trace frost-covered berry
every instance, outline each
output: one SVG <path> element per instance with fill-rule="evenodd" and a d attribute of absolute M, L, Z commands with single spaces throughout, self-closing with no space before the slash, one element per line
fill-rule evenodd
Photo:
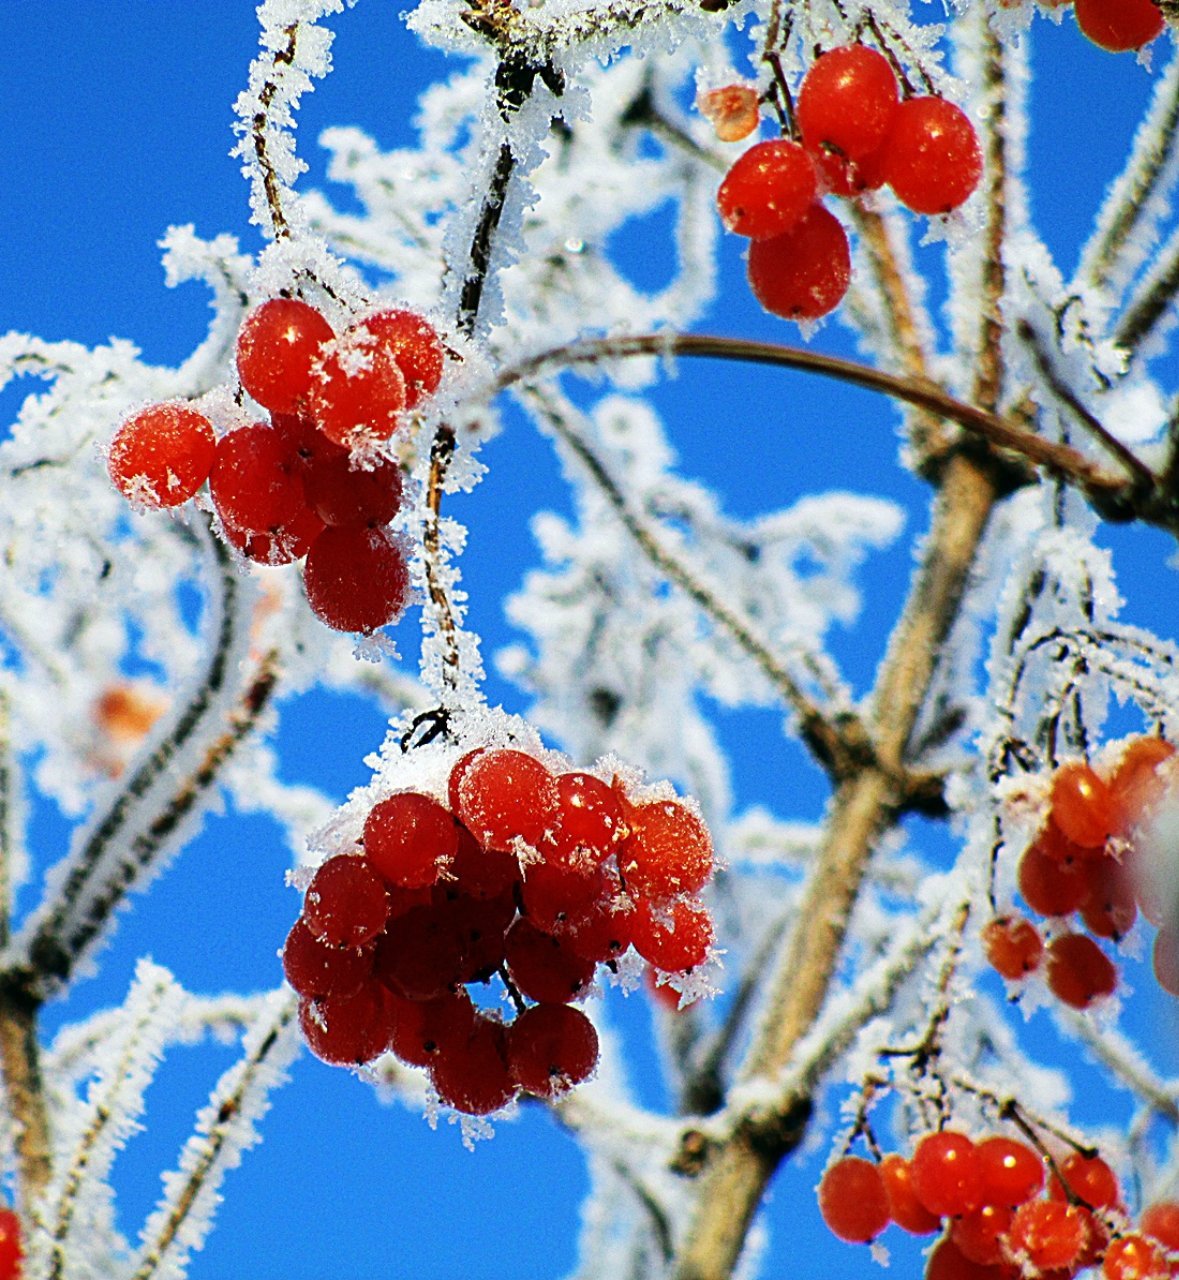
<path fill-rule="evenodd" d="M 212 425 L 205 416 L 183 404 L 165 403 L 148 407 L 121 423 L 110 446 L 107 457 L 108 470 L 112 481 L 122 494 L 135 505 L 148 508 L 168 508 L 181 505 L 195 495 L 208 477 L 214 461 L 216 442 Z"/>

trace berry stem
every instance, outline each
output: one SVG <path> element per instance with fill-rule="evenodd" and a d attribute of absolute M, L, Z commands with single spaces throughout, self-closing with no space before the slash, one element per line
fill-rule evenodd
<path fill-rule="evenodd" d="M 292 234 L 283 206 L 283 187 L 270 154 L 268 131 L 270 127 L 269 111 L 280 85 L 283 70 L 294 64 L 298 41 L 299 23 L 295 22 L 283 29 L 288 42 L 274 52 L 271 61 L 271 73 L 267 75 L 258 96 L 260 110 L 254 116 L 251 122 L 251 141 L 261 174 L 266 206 L 270 216 L 272 233 L 275 240 L 288 239 Z"/>
<path fill-rule="evenodd" d="M 451 693 L 458 691 L 461 669 L 461 658 L 459 642 L 459 625 L 451 599 L 445 585 L 442 569 L 444 553 L 441 534 L 441 506 L 447 472 L 456 444 L 454 430 L 443 422 L 438 428 L 431 446 L 427 491 L 427 505 L 429 513 L 422 535 L 424 568 L 428 595 L 437 631 L 443 641 L 442 678 L 445 688 Z"/>
<path fill-rule="evenodd" d="M 13 1123 L 19 1202 L 26 1215 L 34 1216 L 52 1173 L 50 1130 L 41 1068 L 38 1035 L 38 1017 L 41 1002 L 28 986 L 11 977 L 0 983 L 0 1075 L 3 1081 L 4 1108 Z"/>

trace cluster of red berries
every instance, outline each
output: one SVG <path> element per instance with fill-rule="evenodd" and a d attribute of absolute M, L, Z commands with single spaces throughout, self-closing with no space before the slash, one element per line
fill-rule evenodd
<path fill-rule="evenodd" d="M 247 315 L 236 342 L 237 367 L 242 388 L 270 414 L 270 421 L 238 427 L 217 438 L 210 420 L 181 402 L 152 405 L 123 421 L 111 445 L 107 461 L 114 485 L 133 503 L 147 508 L 177 507 L 195 496 L 206 482 L 225 537 L 246 559 L 271 566 L 304 560 L 304 587 L 311 610 L 326 624 L 340 631 L 370 632 L 398 618 L 406 602 L 410 583 L 404 548 L 388 527 L 402 505 L 400 468 L 378 451 L 397 428 L 401 414 L 437 391 L 443 371 L 443 347 L 432 326 L 412 311 L 389 309 L 370 314 L 338 337 L 319 310 L 298 299 L 274 298 Z"/>
<path fill-rule="evenodd" d="M 916 1236 L 944 1232 L 927 1259 L 925 1280 L 1017 1280 L 1025 1275 L 1064 1280 L 1082 1270 L 1100 1265 L 1104 1280 L 1166 1280 L 1179 1274 L 1179 1202 L 1161 1201 L 1144 1210 L 1135 1228 L 1121 1206 L 1117 1176 L 1103 1158 L 1076 1150 L 1052 1162 L 1025 1143 L 994 1134 L 976 1142 L 963 1132 L 947 1129 L 923 1136 L 908 1159 L 892 1152 L 878 1162 L 844 1155 L 829 1166 L 818 1186 L 819 1208 L 827 1227 L 840 1239 L 854 1244 L 872 1241 L 891 1223 Z"/>
<path fill-rule="evenodd" d="M 905 207 L 922 214 L 945 214 L 960 206 L 975 189 L 982 173 L 982 155 L 975 129 L 960 108 L 939 96 L 900 97 L 898 82 L 888 58 L 872 48 L 858 44 L 836 47 L 818 56 L 802 81 L 795 109 L 800 140 L 781 138 L 754 144 L 734 163 L 718 188 L 717 204 L 727 229 L 750 238 L 747 273 L 755 296 L 767 311 L 790 319 L 809 320 L 828 314 L 842 300 L 851 279 L 850 247 L 842 223 L 820 203 L 824 193 L 853 197 L 888 184 Z M 705 110 L 727 122 L 739 115 L 739 94 L 713 100 Z"/>
<path fill-rule="evenodd" d="M 710 834 L 691 806 L 681 800 L 643 798 L 615 776 L 608 782 L 587 771 L 553 772 L 535 754 L 490 746 L 465 753 L 449 768 L 446 802 L 419 791 L 400 791 L 378 802 L 365 816 L 361 850 L 324 861 L 306 887 L 303 910 L 282 950 L 286 979 L 301 996 L 301 1026 L 311 1051 L 329 1064 L 359 1066 L 390 1050 L 404 1063 L 427 1068 L 438 1097 L 456 1111 L 479 1115 L 500 1110 L 520 1092 L 551 1099 L 590 1076 L 598 1060 L 598 1040 L 591 1021 L 570 1003 L 588 994 L 599 963 L 614 967 L 630 946 L 660 974 L 685 975 L 708 960 L 713 944 L 713 921 L 698 895 L 712 874 L 713 856 Z M 509 1024 L 474 1004 L 467 988 L 499 977 L 517 1013 Z"/>
<path fill-rule="evenodd" d="M 1130 741 L 1107 778 L 1082 760 L 1064 763 L 1053 773 L 1046 818 L 1021 858 L 1018 871 L 1019 890 L 1028 907 L 1038 915 L 1057 920 L 1075 916 L 1086 931 L 1061 931 L 1046 945 L 1039 927 L 1024 916 L 1008 915 L 989 921 L 982 931 L 982 943 L 990 963 L 1005 978 L 1015 982 L 1043 968 L 1049 988 L 1060 1001 L 1080 1010 L 1113 993 L 1118 981 L 1114 963 L 1093 938 L 1120 940 L 1135 923 L 1139 911 L 1158 928 L 1152 962 L 1161 987 L 1179 996 L 1179 938 L 1165 886 L 1141 864 L 1139 834 L 1176 780 L 1175 767 L 1179 762 L 1174 746 L 1159 737 L 1145 736 Z"/>

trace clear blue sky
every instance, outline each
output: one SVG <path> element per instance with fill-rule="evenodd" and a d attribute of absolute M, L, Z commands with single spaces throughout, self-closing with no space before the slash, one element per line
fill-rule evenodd
<path fill-rule="evenodd" d="M 114 335 L 132 339 L 153 362 L 176 363 L 202 338 L 209 311 L 199 286 L 165 289 L 157 242 L 169 224 L 192 222 L 203 236 L 232 230 L 249 250 L 258 246 L 232 147 L 231 108 L 257 44 L 253 8 L 242 0 L 208 0 L 196 5 L 78 0 L 67 4 L 8 3 L 0 14 L 0 332 L 11 328 L 96 344 Z M 192 1269 L 193 1280 L 370 1280 L 560 1276 L 571 1266 L 584 1172 L 576 1147 L 532 1108 L 469 1155 L 448 1125 L 433 1133 L 417 1115 L 382 1106 L 355 1079 L 304 1058 L 265 1123 L 264 1142 L 229 1179 L 219 1227 Z M 790 474 L 793 493 L 847 483 L 846 460 L 854 451 L 883 491 L 920 509 L 924 491 L 895 466 L 895 435 L 887 409 L 862 410 L 867 399 L 826 400 L 794 379 L 697 365 L 661 395 L 687 474 L 714 478 L 731 509 L 746 514 L 786 500 L 776 477 Z M 94 1006 L 123 996 L 136 956 L 150 953 L 196 991 L 267 986 L 277 978 L 275 954 L 297 905 L 282 883 L 283 857 L 262 823 L 232 815 L 211 819 L 203 835 L 123 924 L 98 978 L 79 989 L 79 1002 Z M 1060 29 L 1038 20 L 1037 123 L 1031 141 L 1035 209 L 1067 267 L 1092 209 L 1128 144 L 1128 124 L 1148 91 L 1149 76 L 1129 59 L 1100 54 L 1078 39 L 1069 18 Z M 384 148 L 408 141 L 415 91 L 446 68 L 440 56 L 420 52 L 398 22 L 399 5 L 363 0 L 337 22 L 336 73 L 306 99 L 301 114 L 302 151 L 319 179 L 316 135 L 328 123 L 363 124 Z M 500 514 L 561 501 L 545 447 L 518 430 L 495 445 L 493 475 L 465 512 L 475 532 L 466 571 L 489 651 L 508 638 L 496 605 L 534 556 L 523 522 Z M 169 1165 L 227 1052 L 183 1050 L 165 1068 L 150 1098 L 152 1126 L 120 1159 L 121 1223 L 132 1232 L 156 1199 L 156 1170 Z M 290 778 L 311 780 L 340 796 L 365 777 L 361 759 L 380 740 L 381 720 L 363 704 L 310 697 L 293 706 L 281 748 Z M 770 1275 L 807 1253 L 809 1275 L 869 1274 L 866 1256 L 828 1241 L 810 1193 L 823 1151 L 784 1178 L 770 1212 L 778 1228 Z M 758 421 L 760 403 L 798 393 L 797 438 L 775 468 L 747 469 L 729 441 Z M 757 799 L 766 755 L 792 768 L 799 756 L 776 743 L 772 717 L 734 721 L 739 799 Z M 702 328 L 794 339 L 794 332 L 758 314 L 747 299 L 736 246 L 728 245 L 721 306 Z M 911 553 L 903 542 L 872 584 L 874 612 L 885 617 L 902 590 Z M 865 681 L 878 650 L 880 631 L 840 640 L 849 670 Z M 1146 575 L 1164 574 L 1162 539 L 1132 538 Z M 1164 626 L 1167 592 L 1150 591 L 1137 621 Z M 304 748 L 328 718 L 337 750 L 326 760 Z M 638 1038 L 646 1031 L 642 1001 L 628 1010 Z M 5 422 L 23 388 L 0 395 Z M 47 817 L 40 826 L 47 844 L 60 836 Z M 817 814 L 822 796 L 814 789 L 808 817 Z M 831 325 L 822 341 L 842 340 Z M 706 393 L 711 413 L 695 411 Z"/>

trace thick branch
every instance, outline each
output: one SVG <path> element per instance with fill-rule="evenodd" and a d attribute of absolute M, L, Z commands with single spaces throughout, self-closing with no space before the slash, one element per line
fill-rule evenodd
<path fill-rule="evenodd" d="M 40 1002 L 25 988 L 15 983 L 0 984 L 0 1071 L 3 1077 L 5 1110 L 15 1126 L 19 1202 L 26 1215 L 34 1212 L 51 1176 L 51 1150 L 48 1117 L 40 1064 L 37 1024 Z"/>

